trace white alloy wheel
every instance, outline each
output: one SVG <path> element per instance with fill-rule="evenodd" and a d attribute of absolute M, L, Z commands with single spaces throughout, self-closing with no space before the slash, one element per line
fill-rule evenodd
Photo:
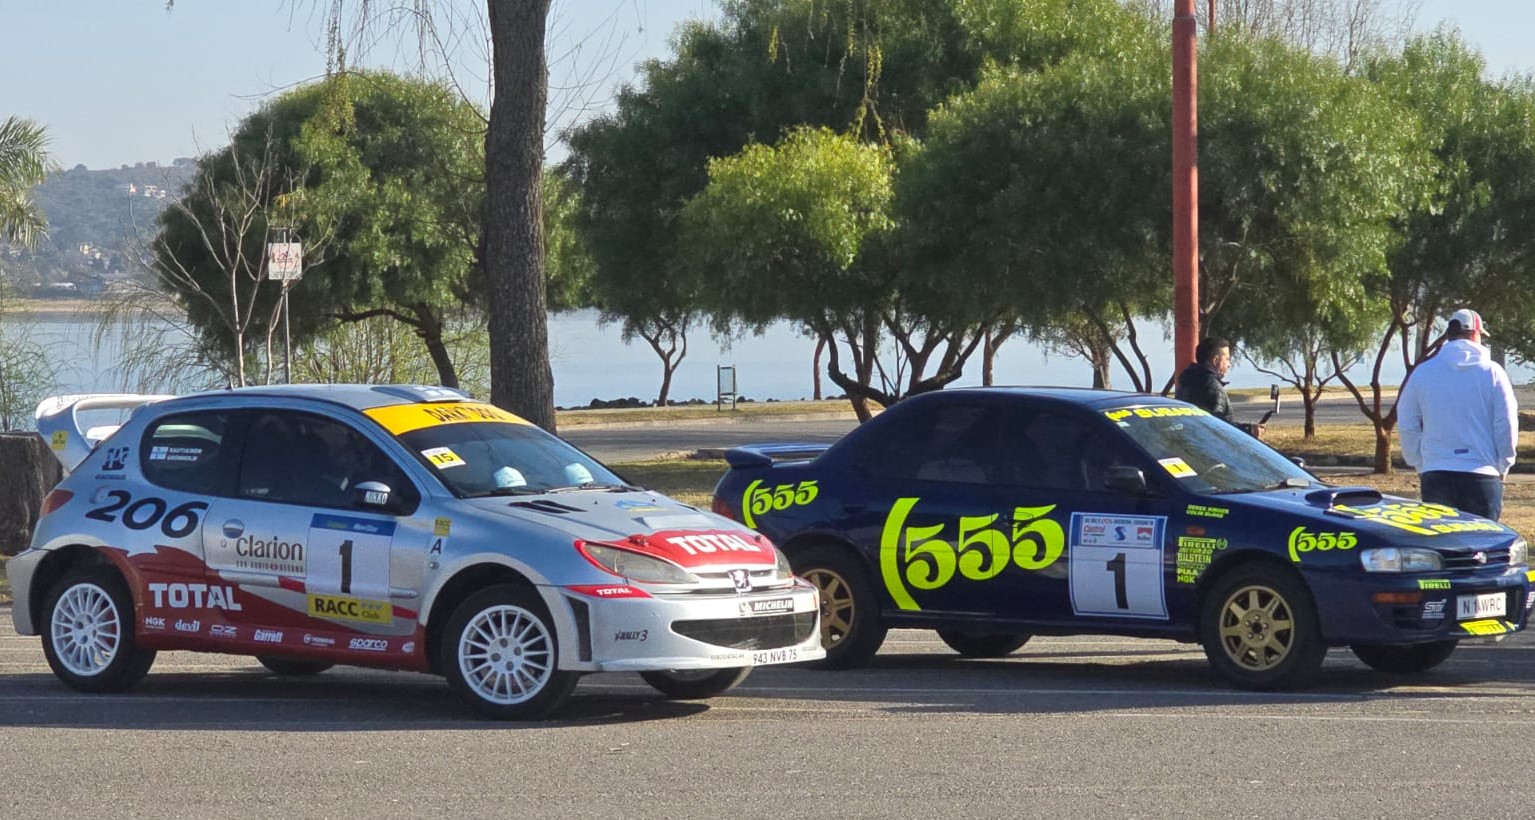
<path fill-rule="evenodd" d="M 501 604 L 480 611 L 469 620 L 459 636 L 457 656 L 459 669 L 464 681 L 476 696 L 489 703 L 501 705 L 521 704 L 538 695 L 549 682 L 555 667 L 554 641 L 542 619 L 520 606 Z"/>
<path fill-rule="evenodd" d="M 93 677 L 100 674 L 111 665 L 122 644 L 124 625 L 116 604 L 107 591 L 93 583 L 81 583 L 70 587 L 63 592 L 52 612 L 50 626 L 52 641 L 60 663 L 70 672 L 81 677 Z"/>

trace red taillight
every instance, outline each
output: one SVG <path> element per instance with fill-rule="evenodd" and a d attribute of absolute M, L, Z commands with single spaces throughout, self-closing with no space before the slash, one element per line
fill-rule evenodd
<path fill-rule="evenodd" d="M 72 499 L 74 493 L 70 491 L 61 489 L 55 489 L 50 492 L 45 497 L 41 505 L 40 512 L 40 516 L 45 516 L 59 508 Z"/>
<path fill-rule="evenodd" d="M 711 509 L 715 513 L 734 520 L 740 521 L 727 502 L 719 496 L 715 496 L 712 501 Z"/>

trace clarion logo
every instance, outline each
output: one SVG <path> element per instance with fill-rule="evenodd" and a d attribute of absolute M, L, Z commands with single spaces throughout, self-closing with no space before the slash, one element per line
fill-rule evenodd
<path fill-rule="evenodd" d="M 276 631 L 268 629 L 257 629 L 254 633 L 253 639 L 258 642 L 275 643 L 281 643 L 284 635 L 283 631 Z"/>
<path fill-rule="evenodd" d="M 156 608 L 211 608 L 234 612 L 242 611 L 243 607 L 236 601 L 233 586 L 220 585 L 169 583 L 149 583 L 148 588 L 152 596 L 152 606 Z"/>

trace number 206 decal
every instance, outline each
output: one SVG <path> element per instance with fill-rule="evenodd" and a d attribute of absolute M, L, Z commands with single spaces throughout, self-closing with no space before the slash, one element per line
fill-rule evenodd
<path fill-rule="evenodd" d="M 1060 524 L 1046 517 L 1056 505 L 1014 508 L 1010 531 L 994 526 L 1002 514 L 959 517 L 954 542 L 942 538 L 955 525 L 947 522 L 929 526 L 907 526 L 907 520 L 920 498 L 899 498 L 886 519 L 880 545 L 881 574 L 891 596 L 902 610 L 920 610 L 910 590 L 936 590 L 948 584 L 957 576 L 973 581 L 986 581 L 1000 575 L 1011 563 L 1024 570 L 1037 571 L 1053 565 L 1063 553 L 1066 537 Z"/>
<path fill-rule="evenodd" d="M 110 503 L 96 507 L 85 513 L 85 517 L 95 520 L 110 523 L 121 521 L 122 525 L 132 530 L 140 531 L 149 529 L 158 524 L 162 533 L 168 538 L 183 538 L 195 532 L 200 522 L 200 514 L 208 509 L 208 503 L 199 501 L 189 502 L 170 508 L 165 500 L 157 497 L 144 497 L 135 501 L 129 491 L 118 489 L 107 491 L 106 496 Z"/>

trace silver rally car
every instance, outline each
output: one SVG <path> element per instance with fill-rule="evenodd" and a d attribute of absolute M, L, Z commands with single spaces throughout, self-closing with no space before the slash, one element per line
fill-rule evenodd
<path fill-rule="evenodd" d="M 315 674 L 337 663 L 442 674 L 465 703 L 489 718 L 522 719 L 548 715 L 565 701 L 583 672 L 633 671 L 670 698 L 703 698 L 729 690 L 755 666 L 822 659 L 817 595 L 766 538 L 731 521 L 627 484 L 576 448 L 505 411 L 441 387 L 320 385 L 236 389 L 179 397 L 92 396 L 51 399 L 38 409 L 38 427 L 70 474 L 47 498 L 30 548 L 8 562 L 17 632 L 40 635 L 49 666 L 64 683 L 85 691 L 122 691 L 146 675 L 158 649 L 250 654 L 278 675 Z M 83 426 L 94 411 L 136 407 L 121 428 Z"/>

